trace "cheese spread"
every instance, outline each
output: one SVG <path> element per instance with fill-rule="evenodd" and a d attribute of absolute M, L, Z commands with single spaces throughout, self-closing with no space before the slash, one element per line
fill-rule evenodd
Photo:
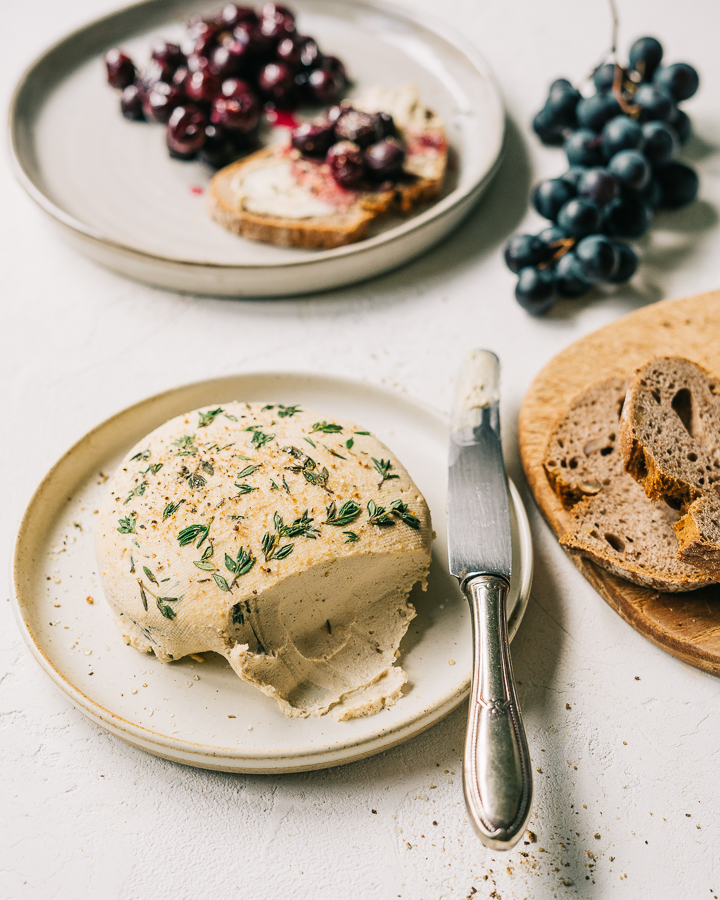
<path fill-rule="evenodd" d="M 242 208 L 252 213 L 296 220 L 334 215 L 336 207 L 319 198 L 305 185 L 299 182 L 293 170 L 293 162 L 288 159 L 279 159 L 270 164 L 239 172 L 232 187 Z"/>
<path fill-rule="evenodd" d="M 173 419 L 152 432 L 128 453 L 109 484 L 96 527 L 96 550 L 103 589 L 127 642 L 166 661 L 206 651 L 221 653 L 241 678 L 277 700 L 285 716 L 320 715 L 333 708 L 339 719 L 369 714 L 397 701 L 407 676 L 395 662 L 399 645 L 415 610 L 406 600 L 413 584 L 426 582 L 433 533 L 427 504 L 401 464 L 377 438 L 351 423 L 292 406 L 234 403 L 197 410 Z"/>

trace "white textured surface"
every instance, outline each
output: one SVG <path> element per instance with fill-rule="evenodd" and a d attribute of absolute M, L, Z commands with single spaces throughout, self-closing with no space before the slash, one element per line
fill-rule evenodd
<path fill-rule="evenodd" d="M 465 711 L 461 709 L 423 736 L 373 759 L 320 773 L 275 777 L 219 775 L 163 762 L 116 740 L 86 721 L 51 684 L 21 643 L 6 601 L 0 608 L 0 743 L 4 778 L 0 806 L 0 895 L 4 898 L 229 898 L 327 900 L 346 896 L 424 900 L 455 897 L 550 898 L 720 897 L 717 679 L 686 666 L 646 642 L 604 605 L 566 558 L 529 502 L 535 527 L 537 564 L 533 598 L 512 650 L 537 779 L 531 827 L 538 840 L 503 856 L 483 850 L 465 822 L 460 775 Z M 720 287 L 720 233 L 717 227 L 720 64 L 716 49 L 720 9 L 712 0 L 620 2 L 623 47 L 642 32 L 659 36 L 671 59 L 696 63 L 704 80 L 700 95 L 686 104 L 701 137 L 687 149 L 701 170 L 701 200 L 694 209 L 664 217 L 647 244 L 642 275 L 608 299 L 565 307 L 540 322 L 528 318 L 512 299 L 513 276 L 502 265 L 501 244 L 511 231 L 540 224 L 526 209 L 529 182 L 561 171 L 561 153 L 540 148 L 526 126 L 554 76 L 580 77 L 603 53 L 609 31 L 605 3 L 503 2 L 412 3 L 455 22 L 486 56 L 504 89 L 511 119 L 507 160 L 480 208 L 454 238 L 406 269 L 359 287 L 298 301 L 233 302 L 192 298 L 151 290 L 100 270 L 64 247 L 3 167 L 0 236 L 3 264 L 3 469 L 6 497 L 1 536 L 7 554 L 18 518 L 37 481 L 69 444 L 106 416 L 154 391 L 215 374 L 281 368 L 336 372 L 396 386 L 441 407 L 449 407 L 456 364 L 472 346 L 487 345 L 502 356 L 505 437 L 511 473 L 520 485 L 514 422 L 524 392 L 541 365 L 572 340 L 648 301 Z M 23 67 L 52 40 L 113 5 L 105 0 L 38 1 L 29 16 L 26 4 L 3 4 L 0 14 L 5 40 L 0 62 L 4 98 Z"/>

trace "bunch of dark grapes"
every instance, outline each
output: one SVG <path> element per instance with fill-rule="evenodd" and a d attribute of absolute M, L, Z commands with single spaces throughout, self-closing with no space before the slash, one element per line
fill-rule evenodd
<path fill-rule="evenodd" d="M 690 119 L 677 105 L 695 94 L 700 83 L 696 70 L 684 62 L 662 67 L 663 48 L 655 38 L 643 37 L 631 46 L 627 68 L 609 62 L 598 67 L 592 76 L 596 93 L 585 97 L 564 78 L 552 83 L 545 106 L 534 118 L 533 128 L 544 144 L 564 147 L 570 168 L 562 176 L 539 183 L 532 192 L 532 204 L 552 224 L 537 235 L 515 235 L 505 247 L 505 263 L 519 276 L 515 294 L 521 306 L 537 316 L 548 310 L 558 297 L 578 298 L 600 283 L 624 283 L 635 273 L 639 261 L 636 252 L 624 241 L 640 237 L 649 229 L 657 208 L 676 209 L 694 201 L 698 190 L 698 176 L 692 168 L 674 159 L 677 150 L 691 134 Z"/>
<path fill-rule="evenodd" d="M 167 126 L 167 145 L 171 157 L 188 160 L 198 157 L 214 167 L 221 167 L 255 145 L 261 110 L 292 110 L 302 101 L 326 104 L 337 102 L 348 85 L 343 63 L 335 57 L 322 54 L 314 38 L 297 33 L 294 15 L 288 8 L 269 1 L 258 10 L 230 2 L 213 15 L 191 21 L 180 43 L 156 42 L 148 65 L 139 72 L 131 59 L 119 49 L 110 50 L 105 56 L 108 83 L 120 92 L 121 111 L 127 119 L 162 123 Z"/>

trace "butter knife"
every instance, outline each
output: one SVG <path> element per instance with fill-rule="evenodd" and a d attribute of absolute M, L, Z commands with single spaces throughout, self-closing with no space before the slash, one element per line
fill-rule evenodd
<path fill-rule="evenodd" d="M 512 568 L 512 545 L 509 498 L 500 437 L 499 400 L 499 359 L 489 351 L 473 350 L 464 361 L 457 383 L 451 424 L 448 503 L 448 536 L 450 571 L 457 579 L 470 604 L 473 630 L 473 672 L 464 763 L 464 789 L 467 808 L 473 827 L 485 846 L 498 850 L 510 850 L 523 834 L 531 809 L 532 781 L 530 759 L 513 678 L 507 630 L 506 603 Z"/>

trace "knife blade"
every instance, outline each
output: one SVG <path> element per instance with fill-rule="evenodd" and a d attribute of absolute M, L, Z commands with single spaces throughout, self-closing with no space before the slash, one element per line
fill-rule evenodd
<path fill-rule="evenodd" d="M 506 601 L 512 570 L 512 539 L 509 496 L 501 446 L 499 407 L 499 360 L 491 351 L 473 350 L 466 359 L 458 377 L 451 423 L 448 502 L 448 546 L 451 573 L 456 577 L 470 604 L 473 633 L 473 671 L 463 777 L 466 804 L 474 829 L 485 845 L 494 849 L 511 849 L 522 836 L 530 811 L 532 796 L 532 776 L 528 749 L 513 679 L 507 630 Z"/>

